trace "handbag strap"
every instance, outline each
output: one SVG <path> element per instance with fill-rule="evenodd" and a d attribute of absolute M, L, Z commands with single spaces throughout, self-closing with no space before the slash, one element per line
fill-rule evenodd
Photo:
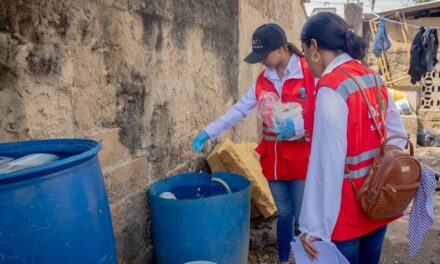
<path fill-rule="evenodd" d="M 375 117 L 375 111 L 367 97 L 365 92 L 358 80 L 353 76 L 353 74 L 346 70 L 340 70 L 343 72 L 347 74 L 354 82 L 358 89 L 361 93 L 364 100 L 366 104 L 373 123 L 379 136 L 381 143 L 382 144 L 385 140 L 385 126 L 384 115 L 383 111 L 382 98 L 379 84 L 378 83 L 376 74 L 374 74 L 375 83 L 376 87 L 378 104 L 379 104 L 379 114 L 382 124 L 382 126 L 383 132 L 380 128 Z"/>
<path fill-rule="evenodd" d="M 382 145 L 380 150 L 382 155 L 384 154 L 384 149 L 387 144 L 388 143 L 393 140 L 396 139 L 401 139 L 406 141 L 409 149 L 409 152 L 410 156 L 414 157 L 414 147 L 412 143 L 409 139 L 409 138 L 403 135 L 393 135 L 385 140 Z"/>
<path fill-rule="evenodd" d="M 382 94 L 380 88 L 379 82 L 378 81 L 377 74 L 373 73 L 374 78 L 376 87 L 377 97 L 378 102 L 379 106 L 380 117 L 382 124 L 384 139 L 383 137 L 382 143 L 386 138 L 386 130 L 385 113 L 383 107 L 383 103 Z"/>
<path fill-rule="evenodd" d="M 372 107 L 370 102 L 367 97 L 365 92 L 358 80 L 355 78 L 353 74 L 346 70 L 340 70 L 349 76 L 354 82 L 358 89 L 361 93 L 364 100 L 366 104 L 373 123 L 379 136 L 382 145 L 385 140 L 385 125 L 383 107 L 383 103 L 379 84 L 377 78 L 376 74 L 374 74 L 375 86 L 376 84 L 377 99 L 379 106 L 379 113 L 382 124 L 383 132 L 380 128 L 375 117 L 375 112 Z M 348 168 L 347 164 L 345 164 L 345 173 L 349 175 L 350 175 L 350 171 Z M 351 184 L 353 188 L 357 191 L 357 189 L 355 185 L 353 180 L 349 177 L 351 180 Z"/>

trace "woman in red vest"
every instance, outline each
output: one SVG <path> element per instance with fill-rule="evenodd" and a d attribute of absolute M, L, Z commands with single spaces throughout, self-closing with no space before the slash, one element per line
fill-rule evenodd
<path fill-rule="evenodd" d="M 262 104 L 262 94 L 272 93 L 284 103 L 296 102 L 300 104 L 303 111 L 298 119 L 291 119 L 277 120 L 278 128 L 274 129 L 264 124 L 261 142 L 255 151 L 259 154 L 263 173 L 267 179 L 278 210 L 277 237 L 279 256 L 281 263 L 288 263 L 290 252 L 290 243 L 293 238 L 294 222 L 298 223 L 311 145 L 310 138 L 313 126 L 313 112 L 315 97 L 314 78 L 309 70 L 304 58 L 293 44 L 288 43 L 284 30 L 276 24 L 266 24 L 259 27 L 252 36 L 252 53 L 246 57 L 245 61 L 252 64 L 260 62 L 266 67 L 259 75 L 256 81 L 235 105 L 216 121 L 212 123 L 193 139 L 193 151 L 200 152 L 209 139 L 215 138 L 232 127 L 251 112 L 254 108 Z"/>
<path fill-rule="evenodd" d="M 301 39 L 305 57 L 314 76 L 320 78 L 317 84 L 317 94 L 315 110 L 315 121 L 312 147 L 300 220 L 300 230 L 304 233 L 301 238 L 304 248 L 312 259 L 318 258 L 318 253 L 312 242 L 318 239 L 334 242 L 341 253 L 353 264 L 361 263 L 378 264 L 387 224 L 395 219 L 372 221 L 365 216 L 356 202 L 354 190 L 350 184 L 351 179 L 359 189 L 363 182 L 381 145 L 381 139 L 372 119 L 376 119 L 383 134 L 387 137 L 397 134 L 406 135 L 399 113 L 392 99 L 388 94 L 384 82 L 379 78 L 380 91 L 383 99 L 384 125 L 379 114 L 370 117 L 366 103 L 350 74 L 362 85 L 366 95 L 377 114 L 380 110 L 378 105 L 375 73 L 360 62 L 365 56 L 366 42 L 352 31 L 341 17 L 332 13 L 323 12 L 313 16 L 304 25 L 301 35 Z M 402 142 L 392 142 L 402 148 L 406 144 Z"/>

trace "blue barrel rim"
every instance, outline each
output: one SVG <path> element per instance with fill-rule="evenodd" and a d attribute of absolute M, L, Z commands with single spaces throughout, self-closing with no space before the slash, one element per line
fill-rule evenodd
<path fill-rule="evenodd" d="M 9 150 L 8 152 L 15 152 L 10 150 L 11 146 L 12 147 L 17 147 L 17 145 L 28 145 L 28 146 L 45 144 L 43 145 L 54 145 L 58 146 L 65 145 L 81 145 L 90 149 L 83 152 L 46 164 L 29 168 L 11 172 L 9 173 L 0 173 L 0 182 L 13 179 L 17 179 L 26 175 L 35 174 L 39 174 L 45 171 L 53 170 L 60 167 L 64 167 L 77 162 L 91 157 L 95 155 L 102 149 L 102 145 L 98 141 L 90 139 L 76 138 L 70 139 L 52 139 L 36 140 L 24 141 L 10 142 L 0 143 L 0 153 L 5 150 Z"/>
<path fill-rule="evenodd" d="M 204 172 L 191 172 L 181 173 L 160 179 L 152 183 L 148 191 L 148 196 L 152 199 L 158 199 L 163 200 L 170 203 L 177 203 L 200 202 L 205 201 L 211 199 L 218 199 L 225 196 L 233 196 L 245 191 L 251 187 L 251 183 L 248 178 L 242 175 L 236 173 L 219 171 L 220 172 L 213 172 L 211 174 Z M 154 189 L 161 188 L 157 185 L 164 185 L 174 177 L 184 177 L 188 175 L 190 176 L 213 177 L 217 177 L 221 178 L 223 174 L 224 175 L 231 175 L 240 179 L 244 185 L 244 186 L 237 191 L 231 193 L 227 193 L 201 198 L 203 199 L 165 199 L 159 197 L 160 193 Z"/>

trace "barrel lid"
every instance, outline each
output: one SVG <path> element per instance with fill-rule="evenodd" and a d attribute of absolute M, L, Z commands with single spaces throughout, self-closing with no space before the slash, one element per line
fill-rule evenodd
<path fill-rule="evenodd" d="M 96 155 L 102 148 L 100 143 L 94 140 L 86 139 L 51 139 L 47 140 L 41 140 L 25 141 L 5 143 L 0 143 L 0 156 L 22 156 L 34 153 L 63 153 L 65 157 L 59 160 L 46 164 L 12 172 L 0 174 L 0 182 L 8 180 L 16 180 L 27 177 L 50 173 L 71 167 L 79 163 Z"/>

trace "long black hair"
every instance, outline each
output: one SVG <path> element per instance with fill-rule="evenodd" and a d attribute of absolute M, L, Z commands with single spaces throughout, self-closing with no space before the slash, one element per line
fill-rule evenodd
<path fill-rule="evenodd" d="M 367 42 L 355 33 L 348 25 L 344 19 L 334 13 L 326 12 L 321 12 L 309 18 L 303 27 L 301 34 L 301 41 L 308 46 L 310 46 L 312 38 L 316 40 L 319 48 L 335 51 L 342 51 L 347 53 L 356 60 L 361 60 L 365 57 L 367 45 Z"/>
<path fill-rule="evenodd" d="M 285 47 L 285 49 L 287 49 L 291 55 L 294 54 L 295 54 L 302 57 L 303 55 L 303 54 L 293 43 L 289 42 L 288 42 Z"/>

